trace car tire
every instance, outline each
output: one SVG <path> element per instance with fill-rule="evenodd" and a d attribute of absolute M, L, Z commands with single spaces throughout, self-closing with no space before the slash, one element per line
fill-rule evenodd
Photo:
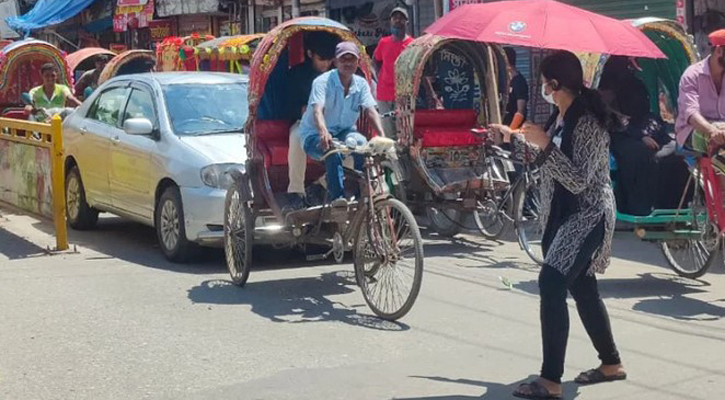
<path fill-rule="evenodd" d="M 160 247 L 166 258 L 173 262 L 186 262 L 194 255 L 197 248 L 196 244 L 187 240 L 185 229 L 183 206 L 179 189 L 175 186 L 170 186 L 165 189 L 160 198 L 156 207 L 155 214 L 155 227 Z"/>
<path fill-rule="evenodd" d="M 66 217 L 69 225 L 76 230 L 88 230 L 94 228 L 98 222 L 99 211 L 91 207 L 87 202 L 84 187 L 79 170 L 77 166 L 72 166 L 66 174 L 65 189 Z"/>

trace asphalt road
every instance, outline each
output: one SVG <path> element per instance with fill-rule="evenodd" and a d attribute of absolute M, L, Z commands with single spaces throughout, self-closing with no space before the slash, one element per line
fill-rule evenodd
<path fill-rule="evenodd" d="M 297 252 L 267 249 L 256 253 L 256 268 L 244 290 L 230 285 L 220 250 L 208 250 L 194 264 L 170 264 L 160 255 L 152 229 L 106 217 L 97 231 L 70 233 L 78 252 L 47 256 L 42 249 L 51 242 L 50 225 L 0 209 L 0 399 L 509 399 L 512 388 L 537 372 L 540 364 L 537 271 L 514 242 L 489 242 L 471 235 L 452 241 L 426 234 L 426 269 L 421 294 L 411 313 L 396 324 L 375 319 L 354 283 L 351 264 L 310 264 Z M 725 386 L 725 270 L 721 261 L 699 281 L 674 277 L 655 245 L 637 241 L 631 234 L 619 232 L 615 244 L 615 260 L 600 284 L 630 380 L 623 382 L 582 388 L 570 382 L 579 371 L 598 365 L 596 356 L 572 306 L 572 325 L 563 391 L 567 399 L 722 399 Z M 512 290 L 502 284 L 502 277 L 512 282 Z"/>

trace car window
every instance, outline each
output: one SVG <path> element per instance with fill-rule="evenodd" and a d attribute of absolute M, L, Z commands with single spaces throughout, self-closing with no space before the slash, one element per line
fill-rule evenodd
<path fill-rule="evenodd" d="M 197 83 L 199 84 L 176 84 L 163 86 L 168 113 L 174 132 L 178 135 L 202 135 L 232 133 L 242 131 L 247 118 L 248 109 L 247 102 L 247 83 L 234 83 L 222 85 Z"/>
<path fill-rule="evenodd" d="M 133 118 L 144 118 L 150 120 L 154 126 L 157 126 L 155 113 L 154 110 L 154 103 L 151 94 L 147 91 L 134 88 L 131 93 L 125 112 L 123 121 Z"/>
<path fill-rule="evenodd" d="M 130 89 L 126 87 L 119 87 L 117 88 L 113 88 L 100 94 L 91 108 L 88 115 L 88 118 L 113 126 L 120 126 L 120 117 L 125 104 L 126 97 Z"/>

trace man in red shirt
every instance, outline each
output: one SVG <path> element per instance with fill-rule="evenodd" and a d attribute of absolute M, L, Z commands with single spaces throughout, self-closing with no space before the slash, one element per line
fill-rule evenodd
<path fill-rule="evenodd" d="M 378 73 L 377 98 L 379 104 L 380 112 L 385 113 L 394 110 L 395 94 L 395 62 L 399 56 L 408 44 L 414 40 L 407 34 L 408 14 L 407 8 L 401 7 L 397 7 L 392 10 L 390 15 L 391 29 L 391 35 L 381 38 L 374 52 L 373 57 Z M 383 121 L 385 132 L 388 137 L 397 137 L 391 118 L 385 118 Z"/>

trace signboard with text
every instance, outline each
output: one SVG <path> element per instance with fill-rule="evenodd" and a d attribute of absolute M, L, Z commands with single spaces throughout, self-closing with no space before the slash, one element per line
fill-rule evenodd
<path fill-rule="evenodd" d="M 150 21 L 148 26 L 150 31 L 150 37 L 152 41 L 162 41 L 165 37 L 173 36 L 172 25 L 171 20 L 153 20 L 155 21 Z"/>
<path fill-rule="evenodd" d="M 149 26 L 149 22 L 153 19 L 154 11 L 154 0 L 118 0 L 117 6 L 113 20 L 113 24 L 114 32 L 124 32 L 130 29 L 145 28 Z M 133 2 L 135 5 L 121 5 L 126 2 Z"/>

